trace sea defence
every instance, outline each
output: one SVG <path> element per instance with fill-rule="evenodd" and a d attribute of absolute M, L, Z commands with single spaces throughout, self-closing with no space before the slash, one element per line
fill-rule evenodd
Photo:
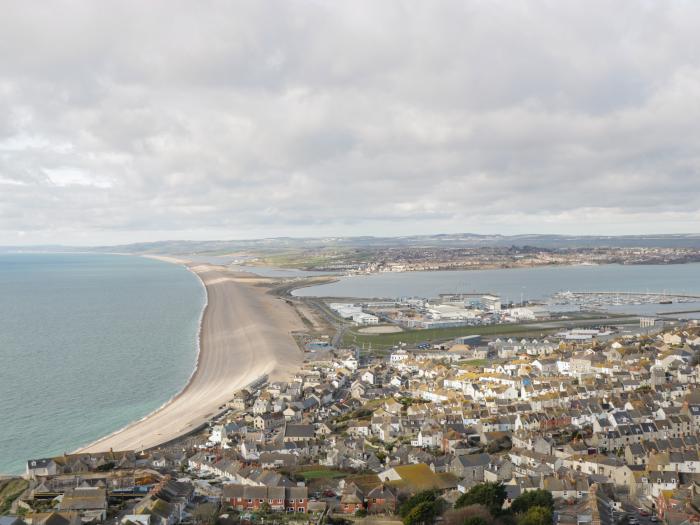
<path fill-rule="evenodd" d="M 187 385 L 180 393 L 158 410 L 138 421 L 77 451 L 78 453 L 129 450 L 140 450 L 154 447 L 189 433 L 199 427 L 220 411 L 220 407 L 232 398 L 235 392 L 265 375 L 274 380 L 287 378 L 297 370 L 303 360 L 303 356 L 290 332 L 304 329 L 303 324 L 291 306 L 284 301 L 269 294 L 265 288 L 256 285 L 260 280 L 250 274 L 231 272 L 222 267 L 209 265 L 193 265 L 189 267 L 202 281 L 207 291 L 207 304 L 202 317 L 199 341 L 200 346 L 196 369 Z"/>

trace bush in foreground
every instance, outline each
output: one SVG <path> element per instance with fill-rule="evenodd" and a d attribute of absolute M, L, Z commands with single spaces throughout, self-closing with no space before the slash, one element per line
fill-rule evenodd
<path fill-rule="evenodd" d="M 466 493 L 461 495 L 457 500 L 455 504 L 455 508 L 460 508 L 472 505 L 482 505 L 488 509 L 492 516 L 497 516 L 501 513 L 504 502 L 507 496 L 505 488 L 501 483 L 497 483 L 488 482 L 474 486 Z"/>
<path fill-rule="evenodd" d="M 438 514 L 438 508 L 437 501 L 423 501 L 412 508 L 403 519 L 403 525 L 428 525 L 433 523 Z"/>
<path fill-rule="evenodd" d="M 551 510 L 554 508 L 554 501 L 551 492 L 541 489 L 537 489 L 538 490 L 524 492 L 514 500 L 511 506 L 511 511 L 516 514 L 527 512 L 531 508 L 537 506 L 547 508 Z"/>
<path fill-rule="evenodd" d="M 399 511 L 399 515 L 403 518 L 407 516 L 411 511 L 415 507 L 420 504 L 424 502 L 435 502 L 437 498 L 437 492 L 433 490 L 428 490 L 416 494 L 410 497 L 400 506 Z"/>
<path fill-rule="evenodd" d="M 533 506 L 518 518 L 518 525 L 552 525 L 552 520 L 553 514 L 550 508 L 538 506 Z"/>
<path fill-rule="evenodd" d="M 470 505 L 457 509 L 452 509 L 446 512 L 443 517 L 445 525 L 494 525 L 494 520 L 487 508 L 481 505 Z"/>

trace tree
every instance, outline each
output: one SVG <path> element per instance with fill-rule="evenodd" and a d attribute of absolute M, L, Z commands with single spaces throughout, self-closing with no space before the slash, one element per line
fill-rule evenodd
<path fill-rule="evenodd" d="M 518 520 L 518 525 L 552 525 L 552 511 L 550 508 L 539 506 L 533 506 L 526 511 Z"/>
<path fill-rule="evenodd" d="M 487 482 L 472 487 L 469 491 L 458 498 L 455 504 L 455 508 L 460 508 L 469 505 L 479 504 L 485 506 L 493 516 L 497 516 L 501 511 L 505 500 L 507 496 L 505 488 L 501 483 Z"/>
<path fill-rule="evenodd" d="M 530 508 L 537 506 L 548 508 L 550 510 L 554 508 L 554 503 L 552 495 L 549 491 L 540 489 L 537 490 L 524 492 L 514 500 L 511 507 L 511 511 L 516 514 L 527 512 Z"/>
<path fill-rule="evenodd" d="M 399 511 L 399 515 L 402 517 L 406 517 L 411 511 L 415 507 L 420 504 L 424 502 L 435 502 L 437 498 L 437 493 L 433 490 L 428 490 L 416 494 L 412 496 L 408 499 L 400 506 Z"/>
<path fill-rule="evenodd" d="M 413 507 L 403 519 L 403 525 L 429 525 L 433 523 L 437 514 L 436 505 L 436 501 L 424 501 Z"/>

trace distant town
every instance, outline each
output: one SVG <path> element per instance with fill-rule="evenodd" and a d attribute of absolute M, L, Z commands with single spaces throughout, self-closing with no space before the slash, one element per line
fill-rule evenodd
<path fill-rule="evenodd" d="M 422 246 L 366 247 L 349 249 L 323 248 L 302 253 L 292 252 L 283 252 L 270 255 L 258 255 L 254 253 L 242 260 L 251 264 L 279 265 L 315 271 L 327 271 L 351 274 L 365 274 L 385 272 L 511 268 L 521 268 L 554 265 L 600 264 L 678 264 L 700 261 L 700 249 L 687 247 L 603 247 L 547 248 L 514 245 L 509 247 L 473 247 L 467 248 Z"/>
<path fill-rule="evenodd" d="M 437 299 L 410 298 L 396 301 L 352 302 L 293 298 L 284 282 L 269 289 L 294 307 L 310 330 L 296 336 L 305 361 L 289 381 L 271 381 L 263 377 L 232 395 L 208 423 L 176 441 L 152 449 L 29 458 L 24 475 L 0 480 L 1 525 L 77 525 L 81 523 L 119 523 L 123 525 L 172 525 L 178 523 L 399 523 L 415 525 L 441 520 L 453 524 L 514 523 L 521 525 L 571 524 L 634 525 L 656 522 L 679 524 L 700 521 L 700 392 L 700 328 L 694 321 L 682 322 L 666 318 L 552 313 L 544 304 L 506 304 L 496 295 L 445 294 Z"/>

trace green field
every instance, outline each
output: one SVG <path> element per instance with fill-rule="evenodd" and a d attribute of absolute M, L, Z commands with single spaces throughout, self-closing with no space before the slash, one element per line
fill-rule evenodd
<path fill-rule="evenodd" d="M 299 475 L 303 477 L 305 480 L 322 479 L 340 478 L 348 475 L 346 473 L 338 471 L 328 470 L 309 470 L 311 471 L 300 472 Z"/>
<path fill-rule="evenodd" d="M 469 360 L 459 361 L 460 366 L 461 365 L 479 367 L 483 367 L 489 365 L 493 363 L 493 360 L 485 359 L 475 359 L 473 360 Z"/>
<path fill-rule="evenodd" d="M 474 327 L 458 327 L 416 330 L 411 330 L 397 333 L 383 334 L 364 334 L 349 330 L 344 334 L 342 342 L 344 346 L 361 345 L 370 346 L 374 349 L 387 349 L 402 343 L 413 345 L 425 342 L 441 342 L 468 335 L 479 335 L 492 337 L 501 336 L 516 336 L 539 337 L 561 329 L 555 328 L 542 329 L 534 327 L 529 323 L 519 324 L 485 325 Z"/>

